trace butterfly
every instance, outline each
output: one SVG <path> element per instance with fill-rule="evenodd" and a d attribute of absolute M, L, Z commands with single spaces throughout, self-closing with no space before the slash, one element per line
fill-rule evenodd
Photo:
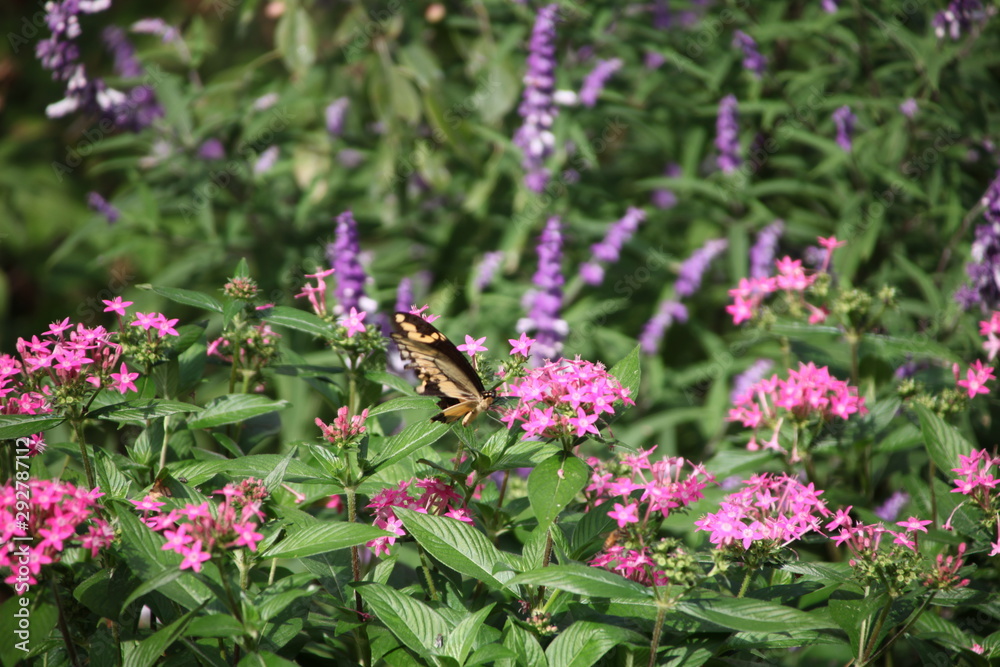
<path fill-rule="evenodd" d="M 465 427 L 481 413 L 487 410 L 496 398 L 496 389 L 485 390 L 480 377 L 466 358 L 447 337 L 420 316 L 403 312 L 398 312 L 394 314 L 392 339 L 396 342 L 407 368 L 415 371 L 422 384 L 416 389 L 419 394 L 439 397 L 438 406 L 443 410 L 431 420 L 449 423 L 460 419 Z"/>

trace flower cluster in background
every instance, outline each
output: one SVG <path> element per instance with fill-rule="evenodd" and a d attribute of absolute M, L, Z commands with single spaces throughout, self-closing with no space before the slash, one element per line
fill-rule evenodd
<path fill-rule="evenodd" d="M 531 191 L 542 192 L 551 176 L 545 165 L 545 160 L 554 152 L 555 140 L 552 128 L 558 109 L 553 99 L 555 80 L 555 29 L 559 5 L 551 4 L 539 9 L 532 33 L 524 81 L 525 85 L 521 104 L 518 111 L 524 121 L 514 135 L 513 141 L 523 152 L 522 166 L 525 172 L 525 184 Z"/>
<path fill-rule="evenodd" d="M 43 566 L 59 562 L 68 549 L 76 547 L 89 551 L 92 557 L 96 557 L 99 551 L 113 543 L 114 532 L 102 515 L 98 499 L 104 495 L 98 488 L 90 490 L 65 482 L 32 478 L 25 482 L 9 483 L 0 488 L 0 566 L 9 572 L 4 581 L 21 594 L 27 589 L 22 587 L 36 584 L 41 576 Z"/>
<path fill-rule="evenodd" d="M 568 328 L 564 320 L 559 317 L 562 304 L 564 279 L 561 266 L 562 252 L 562 242 L 561 223 L 558 217 L 552 217 L 548 221 L 537 245 L 538 267 L 532 279 L 534 288 L 525 293 L 523 304 L 528 311 L 528 316 L 517 323 L 516 327 L 519 332 L 534 332 L 537 341 L 536 352 L 541 359 L 557 359 L 562 348 L 562 341 L 568 332 Z"/>
<path fill-rule="evenodd" d="M 320 418 L 316 418 L 315 423 L 321 429 L 323 437 L 336 447 L 341 448 L 357 440 L 358 437 L 366 432 L 365 422 L 369 412 L 367 408 L 357 415 L 350 416 L 348 406 L 342 406 L 337 411 L 337 415 L 332 424 L 326 424 Z"/>
<path fill-rule="evenodd" d="M 394 488 L 385 488 L 373 495 L 367 507 L 374 512 L 373 524 L 377 527 L 395 534 L 381 537 L 366 543 L 377 555 L 388 555 L 390 548 L 398 538 L 406 535 L 402 522 L 395 516 L 394 508 L 410 509 L 422 513 L 445 516 L 468 523 L 473 523 L 467 509 L 461 506 L 462 497 L 451 487 L 436 478 L 424 478 L 401 482 Z M 416 499 L 411 494 L 411 487 L 421 492 Z"/>
<path fill-rule="evenodd" d="M 143 522 L 152 529 L 163 534 L 167 541 L 161 548 L 165 551 L 174 551 L 183 557 L 180 568 L 200 572 L 205 562 L 218 552 L 233 548 L 245 547 L 254 552 L 264 536 L 256 530 L 265 521 L 266 515 L 261 507 L 270 494 L 261 480 L 249 478 L 238 483 L 230 483 L 213 493 L 223 496 L 222 502 L 186 503 L 183 508 L 169 510 L 166 514 L 160 514 L 161 508 L 166 504 L 149 495 L 139 501 L 131 500 L 143 514 Z"/>

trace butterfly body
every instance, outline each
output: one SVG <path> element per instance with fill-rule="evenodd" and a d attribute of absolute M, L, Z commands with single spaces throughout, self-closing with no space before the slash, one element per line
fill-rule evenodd
<path fill-rule="evenodd" d="M 394 315 L 392 339 L 396 342 L 407 368 L 415 371 L 421 383 L 416 392 L 422 395 L 439 397 L 438 406 L 443 410 L 431 420 L 449 423 L 461 419 L 466 426 L 481 413 L 488 410 L 496 397 L 496 390 L 486 390 L 476 371 L 465 357 L 448 338 L 420 316 L 409 313 L 398 312 Z"/>

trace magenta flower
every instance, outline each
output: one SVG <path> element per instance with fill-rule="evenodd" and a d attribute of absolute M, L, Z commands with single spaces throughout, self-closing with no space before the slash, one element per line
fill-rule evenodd
<path fill-rule="evenodd" d="M 366 330 L 363 321 L 366 316 L 366 312 L 363 311 L 359 313 L 356 308 L 352 306 L 349 313 L 344 319 L 342 323 L 346 328 L 348 338 L 352 338 L 355 333 L 362 333 Z"/>
<path fill-rule="evenodd" d="M 11 482 L 0 487 L 0 573 L 8 572 L 4 581 L 21 594 L 39 581 L 43 566 L 59 562 L 68 548 L 77 547 L 90 550 L 92 555 L 111 544 L 114 534 L 104 519 L 100 518 L 97 499 L 104 495 L 98 489 L 88 490 L 66 482 L 31 478 L 24 482 Z M 86 528 L 87 534 L 79 534 Z"/>
<path fill-rule="evenodd" d="M 458 505 L 463 499 L 447 484 L 435 478 L 421 478 L 400 482 L 396 488 L 385 488 L 373 495 L 367 508 L 374 510 L 375 517 L 372 523 L 377 527 L 395 534 L 392 536 L 379 537 L 365 544 L 374 550 L 375 555 L 388 555 L 390 548 L 398 538 L 406 535 L 401 522 L 394 514 L 394 508 L 399 507 L 425 513 L 447 515 L 467 523 L 473 522 L 462 506 Z M 409 491 L 411 486 L 421 489 L 420 497 L 414 498 Z"/>
<path fill-rule="evenodd" d="M 555 438 L 579 433 L 594 433 L 597 429 L 592 425 L 603 413 L 614 414 L 614 402 L 621 401 L 628 406 L 634 404 L 627 390 L 602 365 L 578 359 L 574 360 L 561 359 L 533 369 L 524 377 L 509 384 L 509 395 L 519 398 L 517 405 L 506 413 L 501 419 L 511 429 L 518 421 L 525 432 L 523 439 L 538 437 Z"/>
<path fill-rule="evenodd" d="M 120 296 L 110 300 L 102 300 L 107 307 L 103 312 L 113 312 L 122 318 L 126 313 L 126 308 L 134 304 L 131 302 L 123 301 Z"/>
<path fill-rule="evenodd" d="M 608 512 L 609 517 L 617 521 L 619 528 L 622 528 L 629 524 L 638 523 L 639 519 L 638 514 L 638 501 L 624 506 L 619 503 L 614 503 L 614 510 Z"/>
<path fill-rule="evenodd" d="M 489 349 L 481 344 L 486 340 L 486 336 L 476 339 L 469 335 L 465 335 L 465 344 L 460 344 L 455 347 L 460 351 L 464 351 L 471 357 L 480 352 L 484 352 Z"/>
<path fill-rule="evenodd" d="M 316 418 L 315 423 L 321 430 L 324 438 L 339 447 L 345 446 L 362 434 L 366 432 L 365 422 L 368 416 L 368 408 L 364 409 L 359 415 L 349 416 L 349 410 L 347 406 L 341 406 L 337 412 L 337 416 L 331 425 L 327 425 L 321 419 Z"/>
<path fill-rule="evenodd" d="M 824 518 L 833 514 L 819 498 L 823 491 L 816 490 L 812 484 L 804 485 L 792 476 L 765 474 L 751 476 L 743 489 L 728 496 L 720 503 L 720 509 L 695 522 L 696 530 L 710 532 L 709 541 L 720 549 L 732 549 L 740 553 L 748 551 L 754 543 L 760 543 L 762 549 L 769 550 L 781 548 L 811 532 L 819 532 Z"/>
<path fill-rule="evenodd" d="M 985 386 L 987 382 L 996 378 L 993 372 L 994 368 L 990 366 L 984 366 L 980 360 L 976 360 L 967 371 L 965 380 L 957 380 L 956 385 L 963 387 L 968 391 L 969 398 L 973 398 L 978 394 L 988 394 L 991 390 Z"/>
<path fill-rule="evenodd" d="M 536 343 L 535 339 L 529 338 L 526 333 L 522 332 L 518 339 L 508 339 L 508 342 L 512 345 L 511 355 L 520 354 L 525 357 L 529 357 L 532 344 Z"/>

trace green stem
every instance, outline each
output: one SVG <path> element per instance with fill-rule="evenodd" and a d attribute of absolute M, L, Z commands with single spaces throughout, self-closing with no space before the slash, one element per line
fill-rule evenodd
<path fill-rule="evenodd" d="M 873 663 L 912 627 L 929 605 L 936 595 L 938 591 L 934 591 L 924 600 L 919 609 L 915 611 L 905 625 L 890 638 L 885 643 L 880 649 L 869 658 Z"/>
<path fill-rule="evenodd" d="M 50 572 L 49 578 L 57 609 L 57 623 L 64 640 L 70 662 L 75 667 L 80 667 L 81 664 L 66 621 L 65 610 L 59 590 L 58 583 L 55 578 L 55 575 Z"/>
<path fill-rule="evenodd" d="M 880 613 L 861 655 L 859 657 L 858 665 L 861 667 L 870 663 L 872 659 L 870 655 L 873 651 L 879 635 L 891 610 L 892 600 L 890 596 Z"/>
<path fill-rule="evenodd" d="M 662 633 L 662 629 L 667 611 L 665 606 L 657 604 L 657 616 L 653 631 L 650 647 L 650 655 L 648 667 L 655 667 L 656 663 L 656 656 L 658 647 Z"/>
<path fill-rule="evenodd" d="M 83 418 L 73 418 L 72 421 L 74 433 L 79 446 L 84 465 L 85 473 L 89 488 L 96 488 L 96 483 L 94 473 L 90 460 L 85 439 L 83 424 Z"/>
<path fill-rule="evenodd" d="M 164 430 L 159 462 L 159 470 L 162 470 L 166 465 L 169 437 L 169 424 L 170 416 L 168 415 L 164 417 L 163 429 Z M 148 428 L 149 422 L 148 421 L 147 426 Z"/>
<path fill-rule="evenodd" d="M 753 569 L 749 567 L 747 567 L 744 578 L 739 591 L 736 597 L 738 598 L 742 598 L 748 590 L 751 579 L 752 579 Z"/>

